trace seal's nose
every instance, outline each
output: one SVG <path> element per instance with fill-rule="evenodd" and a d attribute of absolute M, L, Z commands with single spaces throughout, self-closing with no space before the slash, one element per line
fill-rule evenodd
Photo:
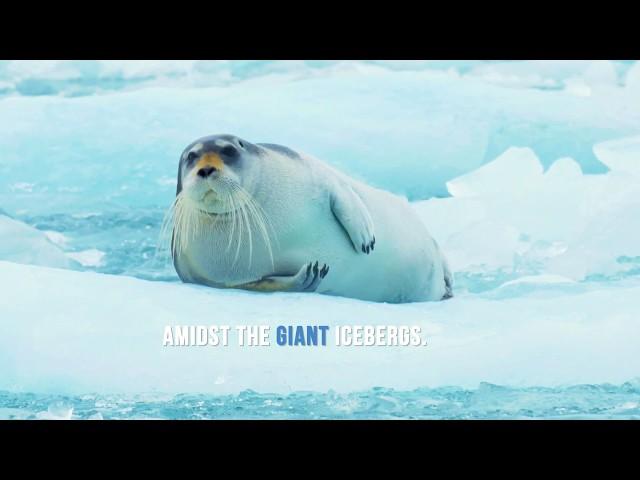
<path fill-rule="evenodd" d="M 214 167 L 210 166 L 206 167 L 204 167 L 199 169 L 197 173 L 199 177 L 205 178 L 209 177 L 212 173 L 216 172 L 218 170 Z"/>

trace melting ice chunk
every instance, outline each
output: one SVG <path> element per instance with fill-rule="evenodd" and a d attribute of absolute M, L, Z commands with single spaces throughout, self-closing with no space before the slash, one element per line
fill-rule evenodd
<path fill-rule="evenodd" d="M 499 194 L 504 195 L 530 189 L 533 183 L 538 182 L 542 176 L 543 168 L 539 160 L 531 149 L 512 147 L 494 160 L 471 172 L 447 182 L 447 188 L 450 194 L 456 197 L 461 197 L 486 194 L 492 195 Z"/>
<path fill-rule="evenodd" d="M 600 161 L 609 167 L 612 171 L 640 175 L 640 136 L 635 136 L 613 141 L 603 142 L 594 146 L 594 152 Z"/>
<path fill-rule="evenodd" d="M 65 255 L 63 251 L 50 240 L 51 236 L 26 224 L 0 214 L 0 259 L 18 263 L 38 265 L 62 268 L 74 268 L 78 265 L 74 260 Z"/>
<path fill-rule="evenodd" d="M 73 409 L 74 408 L 67 403 L 63 401 L 57 401 L 49 405 L 47 411 L 40 412 L 36 414 L 36 418 L 42 420 L 70 420 L 72 417 Z"/>
<path fill-rule="evenodd" d="M 640 183 L 640 137 L 634 136 L 597 145 L 594 150 L 598 156 L 610 169 L 606 174 L 584 175 L 580 165 L 571 158 L 560 158 L 543 173 L 541 162 L 529 148 L 512 148 L 489 163 L 469 173 L 453 179 L 447 184 L 452 198 L 431 200 L 413 205 L 448 257 L 454 270 L 463 271 L 502 269 L 513 275 L 554 274 L 578 280 L 593 276 L 633 275 L 640 267 Z"/>
<path fill-rule="evenodd" d="M 88 267 L 98 267 L 103 264 L 103 260 L 105 256 L 105 252 L 95 249 L 89 249 L 84 251 L 76 252 L 70 252 L 66 255 L 78 262 L 83 266 Z"/>

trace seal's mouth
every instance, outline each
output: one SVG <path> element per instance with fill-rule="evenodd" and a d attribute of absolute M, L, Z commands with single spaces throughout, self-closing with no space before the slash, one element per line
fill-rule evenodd
<path fill-rule="evenodd" d="M 260 204 L 240 185 L 228 179 L 221 179 L 215 189 L 202 183 L 192 183 L 179 192 L 163 223 L 163 227 L 167 232 L 170 225 L 172 226 L 172 256 L 184 251 L 192 240 L 198 236 L 205 235 L 213 229 L 228 235 L 227 250 L 236 245 L 235 263 L 238 259 L 241 245 L 248 242 L 250 249 L 249 262 L 251 262 L 251 247 L 257 237 L 261 237 L 273 266 L 272 239 L 269 232 L 274 230 L 271 222 Z"/>
<path fill-rule="evenodd" d="M 218 194 L 212 189 L 209 189 L 203 196 L 201 201 L 204 203 L 209 203 L 217 201 L 219 198 Z"/>
<path fill-rule="evenodd" d="M 225 215 L 232 210 L 237 208 L 233 202 L 229 202 L 228 196 L 223 193 L 210 188 L 204 192 L 195 203 L 195 208 L 202 213 L 215 216 Z"/>

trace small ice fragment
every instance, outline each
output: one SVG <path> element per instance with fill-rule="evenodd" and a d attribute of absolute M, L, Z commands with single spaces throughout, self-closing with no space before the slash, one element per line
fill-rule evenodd
<path fill-rule="evenodd" d="M 103 259 L 106 253 L 96 249 L 91 249 L 78 252 L 70 252 L 66 255 L 78 262 L 83 266 L 88 267 L 98 267 L 103 265 Z"/>
<path fill-rule="evenodd" d="M 20 191 L 24 192 L 31 193 L 35 184 L 31 183 L 23 182 L 18 182 L 11 185 L 10 186 L 10 190 L 13 191 Z"/>
<path fill-rule="evenodd" d="M 458 177 L 446 183 L 449 192 L 453 197 L 458 197 L 500 193 L 502 195 L 512 192 L 518 192 L 529 189 L 543 175 L 543 167 L 535 153 L 529 148 L 523 148 L 511 147 L 492 161 L 473 171 Z"/>
<path fill-rule="evenodd" d="M 70 420 L 72 416 L 73 411 L 73 407 L 63 401 L 57 401 L 49 405 L 47 411 L 39 412 L 36 416 L 37 419 L 48 420 Z"/>
<path fill-rule="evenodd" d="M 605 142 L 598 143 L 593 148 L 594 152 L 598 159 L 613 171 L 618 172 L 630 173 L 640 175 L 640 136 L 633 136 Z"/>
<path fill-rule="evenodd" d="M 68 238 L 63 234 L 59 232 L 53 231 L 44 231 L 45 236 L 54 244 L 62 248 L 66 246 L 68 242 Z"/>
<path fill-rule="evenodd" d="M 546 285 L 568 283 L 575 283 L 575 281 L 569 278 L 560 275 L 546 274 L 542 274 L 540 275 L 535 275 L 522 277 L 517 279 L 506 282 L 499 287 L 501 288 L 516 285 L 526 284 L 531 285 Z"/>

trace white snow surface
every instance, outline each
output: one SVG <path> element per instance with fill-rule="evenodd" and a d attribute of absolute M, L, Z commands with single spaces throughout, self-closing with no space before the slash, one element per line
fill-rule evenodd
<path fill-rule="evenodd" d="M 476 387 L 481 381 L 514 386 L 623 382 L 640 375 L 640 322 L 636 321 L 640 284 L 636 279 L 614 285 L 609 282 L 560 291 L 529 289 L 507 298 L 494 299 L 491 295 L 461 295 L 445 302 L 390 305 L 310 294 L 261 294 L 238 291 L 224 291 L 191 285 L 148 281 L 132 278 L 0 262 L 0 281 L 4 303 L 0 326 L 0 390 L 71 393 L 102 392 L 232 393 L 250 389 L 260 392 L 321 391 L 354 391 L 379 386 L 401 389 L 450 385 Z M 274 344 L 267 347 L 212 347 L 162 347 L 164 325 L 228 325 L 289 325 L 420 325 L 428 341 L 427 347 L 285 347 Z"/>

